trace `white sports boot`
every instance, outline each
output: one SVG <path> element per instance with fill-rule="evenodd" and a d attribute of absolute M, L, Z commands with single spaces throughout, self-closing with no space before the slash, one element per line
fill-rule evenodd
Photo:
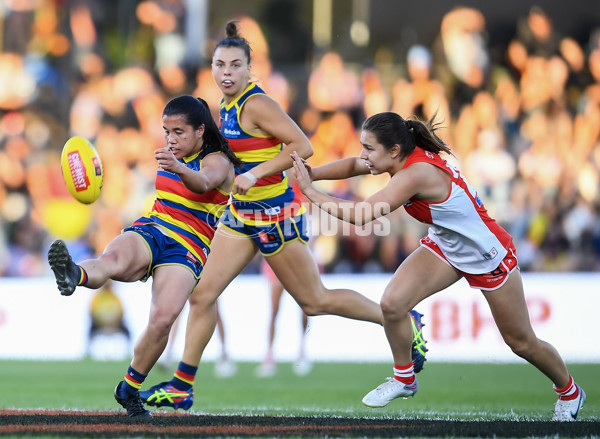
<path fill-rule="evenodd" d="M 577 398 L 570 400 L 563 400 L 559 398 L 555 404 L 554 415 L 553 413 L 552 421 L 570 422 L 576 420 L 579 411 L 582 407 L 586 399 L 585 392 L 576 383 L 579 393 Z"/>
<path fill-rule="evenodd" d="M 418 388 L 418 383 L 415 375 L 415 381 L 411 384 L 405 384 L 392 377 L 387 381 L 368 393 L 362 400 L 363 404 L 369 407 L 377 408 L 386 406 L 388 404 L 394 399 L 401 397 L 405 398 L 414 396 L 417 392 Z"/>

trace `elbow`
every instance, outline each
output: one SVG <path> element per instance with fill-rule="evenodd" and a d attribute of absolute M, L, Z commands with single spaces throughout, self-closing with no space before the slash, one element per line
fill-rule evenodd
<path fill-rule="evenodd" d="M 296 151 L 301 158 L 306 159 L 310 158 L 314 153 L 314 152 L 313 148 L 311 144 L 307 142 L 301 149 L 300 151 Z"/>
<path fill-rule="evenodd" d="M 204 194 L 208 192 L 212 189 L 208 183 L 204 182 L 197 184 L 193 189 L 189 188 L 194 192 L 200 194 Z"/>
<path fill-rule="evenodd" d="M 367 213 L 361 211 L 357 211 L 352 214 L 348 222 L 349 222 L 357 227 L 363 227 L 368 224 L 375 220 L 375 218 Z"/>

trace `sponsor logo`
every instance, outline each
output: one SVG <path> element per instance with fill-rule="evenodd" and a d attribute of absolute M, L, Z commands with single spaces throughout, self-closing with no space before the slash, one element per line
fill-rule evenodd
<path fill-rule="evenodd" d="M 497 268 L 491 272 L 489 273 L 493 276 L 500 276 L 504 274 L 504 271 L 499 267 Z"/>
<path fill-rule="evenodd" d="M 240 136 L 241 134 L 242 133 L 238 130 L 234 130 L 226 128 L 223 131 L 224 134 L 230 136 Z"/>
<path fill-rule="evenodd" d="M 90 184 L 83 161 L 78 151 L 75 151 L 68 153 L 68 159 L 69 167 L 75 189 L 78 192 L 87 190 Z"/>
<path fill-rule="evenodd" d="M 493 248 L 487 253 L 482 254 L 483 257 L 488 260 L 494 259 L 498 254 L 497 250 L 494 248 Z"/>
<path fill-rule="evenodd" d="M 277 206 L 270 208 L 264 210 L 264 214 L 266 215 L 273 216 L 279 215 L 281 212 L 281 207 Z"/>
<path fill-rule="evenodd" d="M 92 157 L 92 162 L 94 166 L 94 171 L 96 176 L 100 176 L 101 174 L 101 166 L 98 157 L 93 156 L 95 157 Z"/>

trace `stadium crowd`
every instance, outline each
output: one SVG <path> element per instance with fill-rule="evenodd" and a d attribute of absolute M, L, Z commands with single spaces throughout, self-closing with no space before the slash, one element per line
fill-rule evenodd
<path fill-rule="evenodd" d="M 459 165 L 491 213 L 514 236 L 522 270 L 549 271 L 592 271 L 600 269 L 600 33 L 592 30 L 586 45 L 566 35 L 559 35 L 543 10 L 535 6 L 519 22 L 513 40 L 498 54 L 486 44 L 486 17 L 476 8 L 456 7 L 444 14 L 436 40 L 431 45 L 412 45 L 400 59 L 382 46 L 369 64 L 347 64 L 339 53 L 327 50 L 306 60 L 305 81 L 287 76 L 269 58 L 269 44 L 256 20 L 246 16 L 239 17 L 244 35 L 252 43 L 253 71 L 260 85 L 285 108 L 311 138 L 315 152 L 309 163 L 316 165 L 359 153 L 358 131 L 363 120 L 374 113 L 391 110 L 408 117 L 430 118 L 437 110 L 446 128 L 441 134 L 455 153 L 447 159 Z M 152 151 L 164 144 L 160 121 L 162 108 L 171 97 L 189 93 L 206 99 L 216 117 L 220 95 L 207 60 L 191 63 L 186 60 L 184 27 L 185 1 L 118 2 L 129 7 L 117 22 L 103 16 L 103 3 L 74 2 L 67 8 L 56 0 L 14 1 L 3 8 L 0 50 L 0 276 L 38 276 L 50 273 L 45 252 L 56 237 L 66 239 L 76 261 L 97 253 L 152 202 L 156 164 Z M 315 213 L 314 251 L 326 272 L 392 272 L 425 233 L 425 228 L 400 211 L 389 216 L 390 231 L 382 237 L 342 226 Z M 102 157 L 105 177 L 102 197 L 90 207 L 76 203 L 66 190 L 60 170 L 60 152 L 65 141 L 74 134 L 91 139 Z M 323 184 L 326 190 L 348 199 L 370 193 L 387 178 L 367 177 Z M 247 270 L 259 271 L 260 259 Z"/>

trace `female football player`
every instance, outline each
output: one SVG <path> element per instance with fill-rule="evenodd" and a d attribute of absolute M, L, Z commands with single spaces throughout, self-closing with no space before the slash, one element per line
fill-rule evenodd
<path fill-rule="evenodd" d="M 457 169 L 446 162 L 439 153 L 450 153 L 450 149 L 435 133 L 438 124 L 434 123 L 435 116 L 425 123 L 417 120 L 406 120 L 391 111 L 374 115 L 364 122 L 360 139 L 362 146 L 360 157 L 343 159 L 311 170 L 298 153 L 293 153 L 295 173 L 302 191 L 308 199 L 335 217 L 360 226 L 402 206 L 411 216 L 430 226 L 428 235 L 421 240 L 421 245 L 399 267 L 386 288 L 381 300 L 385 330 L 394 358 L 393 378 L 374 389 L 363 398 L 363 404 L 372 407 L 383 407 L 395 398 L 413 396 L 419 389 L 411 360 L 412 331 L 409 314 L 412 308 L 428 297 L 448 287 L 464 277 L 473 288 L 480 289 L 488 303 L 497 326 L 504 340 L 514 353 L 531 363 L 552 381 L 558 397 L 553 418 L 558 421 L 573 421 L 585 400 L 585 393 L 573 380 L 558 352 L 549 344 L 537 338 L 531 325 L 524 295 L 523 285 L 512 237 L 489 216 L 477 194 Z M 311 184 L 311 180 L 340 179 L 369 174 L 390 174 L 388 185 L 363 201 L 349 203 L 319 191 Z"/>
<path fill-rule="evenodd" d="M 211 253 L 200 281 L 190 299 L 190 306 L 183 357 L 172 380 L 158 384 L 141 392 L 142 399 L 149 405 L 188 409 L 193 404 L 193 385 L 199 362 L 215 328 L 217 299 L 230 283 L 260 251 L 283 286 L 309 316 L 332 314 L 381 324 L 382 318 L 380 305 L 349 289 L 328 290 L 322 283 L 318 267 L 308 246 L 307 225 L 304 206 L 298 201 L 284 171 L 292 167 L 291 151 L 297 151 L 301 157 L 309 157 L 314 152 L 308 138 L 283 109 L 256 84 L 250 80 L 251 49 L 247 40 L 240 36 L 235 21 L 226 24 L 226 37 L 217 44 L 213 54 L 212 65 L 213 76 L 222 93 L 220 106 L 221 130 L 237 157 L 244 162 L 243 169 L 235 178 L 232 201 L 223 215 L 211 247 Z M 424 355 L 422 348 L 418 355 Z"/>
<path fill-rule="evenodd" d="M 147 326 L 135 347 L 133 358 L 124 379 L 116 387 L 114 396 L 132 417 L 151 417 L 139 397 L 138 390 L 167 345 L 170 330 L 198 281 L 205 265 L 217 223 L 227 204 L 234 179 L 234 165 L 241 166 L 241 162 L 232 152 L 213 119 L 205 101 L 191 96 L 181 96 L 170 101 L 163 110 L 163 127 L 166 141 L 165 146 L 153 152 L 158 164 L 156 182 L 157 197 L 150 212 L 136 221 L 108 244 L 102 255 L 95 259 L 85 260 L 77 265 L 73 262 L 64 241 L 56 240 L 49 249 L 48 260 L 61 294 L 67 296 L 72 294 L 78 285 L 93 289 L 101 288 L 109 279 L 125 282 L 144 281 L 153 276 L 151 307 Z"/>

